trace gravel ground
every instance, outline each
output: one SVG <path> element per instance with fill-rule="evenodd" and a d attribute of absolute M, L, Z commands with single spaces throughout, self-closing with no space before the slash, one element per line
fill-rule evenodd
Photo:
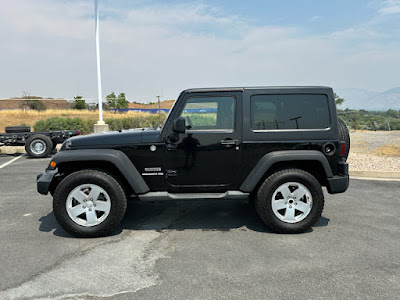
<path fill-rule="evenodd" d="M 393 171 L 400 172 L 400 131 L 383 132 L 354 132 L 350 133 L 351 139 L 351 147 L 349 159 L 350 170 L 359 171 Z"/>
<path fill-rule="evenodd" d="M 400 131 L 390 131 L 370 132 L 351 132 L 351 148 L 349 158 L 350 170 L 357 171 L 391 171 L 400 172 Z M 25 153 L 24 147 L 0 147 L 0 153 L 6 154 L 21 153 Z M 61 148 L 61 143 L 57 148 Z"/>

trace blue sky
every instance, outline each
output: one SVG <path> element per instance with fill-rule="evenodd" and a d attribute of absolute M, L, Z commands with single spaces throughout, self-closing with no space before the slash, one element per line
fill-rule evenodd
<path fill-rule="evenodd" d="M 338 30 L 358 24 L 360 22 L 365 22 L 373 17 L 379 4 L 362 0 L 355 0 L 349 1 L 341 0 L 335 1 L 297 0 L 285 0 L 281 1 L 275 0 L 255 0 L 251 1 L 235 0 L 210 0 L 208 1 L 193 1 L 192 3 L 200 5 L 203 4 L 218 9 L 222 14 L 231 15 L 235 15 L 241 18 L 245 18 L 251 23 L 255 25 L 269 25 L 298 26 L 306 28 L 313 32 L 328 32 L 332 30 Z M 130 9 L 134 7 L 146 7 L 151 6 L 156 7 L 165 6 L 166 1 L 110 1 L 104 1 L 104 2 L 117 8 L 126 9 Z M 184 3 L 188 1 L 169 0 L 167 5 L 178 5 Z M 312 25 L 319 19 L 319 26 Z"/>
<path fill-rule="evenodd" d="M 336 88 L 357 88 L 380 91 L 400 86 L 399 74 L 400 64 L 400 0 L 386 0 L 318 1 L 314 0 L 266 1 L 209 0 L 195 1 L 100 0 L 101 22 L 101 46 L 104 94 L 123 92 L 133 101 L 154 101 L 156 95 L 175 99 L 181 90 L 193 87 L 271 85 L 327 85 Z M 0 98 L 21 95 L 24 90 L 32 95 L 70 98 L 79 94 L 87 98 L 96 98 L 96 77 L 94 43 L 93 1 L 77 0 L 15 0 L 3 3 L 0 13 L 0 37 L 3 42 L 1 47 Z"/>

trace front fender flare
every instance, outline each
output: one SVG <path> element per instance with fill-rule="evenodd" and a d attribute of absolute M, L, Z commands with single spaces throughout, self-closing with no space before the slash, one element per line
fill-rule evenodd
<path fill-rule="evenodd" d="M 54 155 L 52 159 L 56 164 L 55 168 L 50 166 L 47 169 L 48 171 L 56 169 L 58 165 L 64 163 L 82 161 L 105 161 L 110 163 L 114 165 L 121 173 L 125 178 L 132 188 L 136 194 L 142 194 L 147 192 L 150 190 L 148 186 L 129 158 L 122 152 L 117 150 L 111 149 L 89 149 L 85 150 L 71 150 L 61 151 Z"/>
<path fill-rule="evenodd" d="M 327 159 L 321 152 L 314 150 L 289 150 L 285 151 L 277 151 L 271 152 L 263 156 L 249 174 L 245 180 L 240 187 L 240 190 L 244 192 L 252 192 L 258 183 L 263 177 L 266 173 L 270 167 L 276 163 L 286 161 L 316 161 L 320 162 L 324 169 L 326 174 L 327 178 L 333 177 L 333 174 Z"/>

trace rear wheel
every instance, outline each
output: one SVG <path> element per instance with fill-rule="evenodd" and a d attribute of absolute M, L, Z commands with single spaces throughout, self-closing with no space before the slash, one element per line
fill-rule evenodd
<path fill-rule="evenodd" d="M 25 145 L 25 149 L 29 156 L 37 158 L 42 158 L 48 156 L 51 151 L 52 151 L 53 143 L 51 139 L 47 136 L 40 134 L 36 134 L 34 135 L 33 135 L 27 139 Z"/>
<path fill-rule="evenodd" d="M 121 221 L 125 213 L 127 202 L 125 193 L 119 182 L 111 175 L 101 171 L 93 170 L 83 170 L 71 174 L 61 181 L 55 191 L 53 199 L 53 210 L 56 218 L 60 225 L 69 233 L 77 237 L 96 237 L 105 235 L 117 227 Z"/>
<path fill-rule="evenodd" d="M 256 209 L 258 214 L 264 223 L 271 229 L 277 232 L 284 233 L 301 233 L 311 228 L 318 220 L 321 216 L 324 204 L 324 196 L 320 185 L 317 179 L 309 173 L 299 169 L 289 169 L 279 171 L 267 178 L 258 190 L 255 202 Z"/>

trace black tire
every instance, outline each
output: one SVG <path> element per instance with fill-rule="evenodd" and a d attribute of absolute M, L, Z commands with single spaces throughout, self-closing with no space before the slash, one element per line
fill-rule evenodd
<path fill-rule="evenodd" d="M 51 139 L 47 136 L 40 134 L 34 134 L 27 139 L 25 145 L 25 149 L 28 155 L 35 158 L 41 158 L 46 157 L 50 154 L 53 149 L 53 143 Z M 37 143 L 39 147 L 35 150 L 35 145 L 37 145 Z"/>
<path fill-rule="evenodd" d="M 268 228 L 276 232 L 283 233 L 290 233 L 292 234 L 305 232 L 315 224 L 321 216 L 324 205 L 324 197 L 322 189 L 317 179 L 308 172 L 298 169 L 285 169 L 275 173 L 266 179 L 259 189 L 256 196 L 255 203 L 256 210 L 259 216 Z M 272 202 L 274 193 L 283 185 L 289 183 L 299 183 L 307 188 L 311 195 L 312 204 L 311 209 L 305 217 L 305 218 L 294 223 L 288 223 L 278 218 L 273 211 Z M 292 210 L 301 215 L 299 211 L 294 209 Z M 278 197 L 279 193 L 274 196 Z M 276 197 L 273 201 L 277 201 Z M 297 199 L 298 202 L 302 200 Z M 287 208 L 285 208 L 285 215 Z M 292 206 L 295 208 L 294 203 Z"/>
<path fill-rule="evenodd" d="M 339 139 L 340 141 L 344 141 L 346 144 L 346 152 L 345 159 L 347 160 L 349 154 L 350 148 L 350 137 L 348 129 L 344 121 L 340 118 L 338 118 L 338 129 Z"/>
<path fill-rule="evenodd" d="M 83 170 L 71 174 L 62 180 L 55 190 L 53 200 L 53 209 L 56 219 L 63 229 L 76 237 L 83 237 L 88 238 L 104 236 L 117 227 L 120 223 L 126 211 L 127 201 L 126 195 L 120 183 L 112 175 L 102 171 L 94 170 Z M 69 194 L 76 188 L 85 184 L 95 185 L 101 187 L 108 194 L 111 205 L 111 208 L 105 219 L 101 223 L 91 226 L 83 226 L 72 220 L 67 211 L 67 202 Z"/>
<path fill-rule="evenodd" d="M 57 145 L 58 144 L 53 141 L 53 147 L 51 153 L 51 155 L 53 155 L 57 153 L 57 148 L 56 150 Z"/>
<path fill-rule="evenodd" d="M 5 127 L 5 132 L 8 133 L 15 133 L 30 132 L 31 130 L 32 129 L 28 126 L 7 126 L 9 127 Z"/>

